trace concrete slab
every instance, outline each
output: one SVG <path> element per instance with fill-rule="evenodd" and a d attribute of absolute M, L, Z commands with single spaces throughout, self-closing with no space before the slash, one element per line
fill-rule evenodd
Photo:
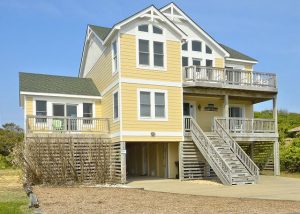
<path fill-rule="evenodd" d="M 155 179 L 143 178 L 133 179 L 128 181 L 128 186 L 135 187 L 144 188 L 145 190 L 154 191 L 174 193 L 187 194 L 207 196 L 228 197 L 245 198 L 266 199 L 279 200 L 287 200 L 300 201 L 300 179 L 294 178 L 281 177 L 269 176 L 261 176 L 258 184 L 241 185 L 233 186 L 226 186 L 215 182 L 201 181 L 181 181 L 173 179 L 161 179 L 157 178 Z"/>

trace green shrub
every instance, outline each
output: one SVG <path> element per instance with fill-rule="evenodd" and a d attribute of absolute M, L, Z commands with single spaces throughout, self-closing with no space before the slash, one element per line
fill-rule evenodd
<path fill-rule="evenodd" d="M 295 138 L 291 144 L 290 145 L 282 146 L 280 152 L 280 156 L 281 166 L 282 170 L 285 170 L 291 172 L 300 172 L 300 138 Z"/>
<path fill-rule="evenodd" d="M 4 156 L 0 154 L 0 169 L 3 169 L 10 168 L 12 165 L 10 161 L 8 156 Z"/>

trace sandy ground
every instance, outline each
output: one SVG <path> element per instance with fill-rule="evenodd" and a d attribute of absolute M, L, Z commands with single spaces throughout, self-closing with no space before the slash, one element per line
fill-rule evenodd
<path fill-rule="evenodd" d="M 34 190 L 39 199 L 43 213 L 53 214 L 58 213 L 62 214 L 65 213 L 134 213 L 200 213 L 241 213 L 245 214 L 250 213 L 300 213 L 300 202 L 290 201 L 263 200 L 251 199 L 227 198 L 177 194 L 156 192 L 133 189 L 107 188 L 74 187 L 64 188 L 37 186 Z"/>

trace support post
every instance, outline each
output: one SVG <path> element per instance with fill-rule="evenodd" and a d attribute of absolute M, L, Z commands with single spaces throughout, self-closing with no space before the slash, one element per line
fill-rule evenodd
<path fill-rule="evenodd" d="M 183 154 L 182 156 L 183 150 L 183 142 L 179 142 L 178 153 L 179 151 L 179 178 L 181 181 L 184 180 L 183 173 Z"/>
<path fill-rule="evenodd" d="M 277 109 L 277 96 L 276 94 L 273 98 L 273 118 L 275 122 L 274 126 L 275 130 L 275 133 L 278 133 L 278 124 Z"/>
<path fill-rule="evenodd" d="M 279 151 L 279 144 L 278 140 L 279 139 L 275 140 L 273 145 L 274 153 L 274 174 L 275 176 L 279 176 L 280 174 L 280 166 Z"/>
<path fill-rule="evenodd" d="M 226 130 L 229 130 L 229 102 L 228 95 L 225 95 L 224 98 L 224 104 L 223 117 L 227 118 L 226 119 Z"/>
<path fill-rule="evenodd" d="M 120 142 L 120 148 L 121 152 L 120 150 L 121 162 L 121 183 L 126 183 L 126 143 L 124 142 Z"/>
<path fill-rule="evenodd" d="M 254 142 L 251 142 L 250 145 L 250 157 L 253 161 L 254 155 Z"/>

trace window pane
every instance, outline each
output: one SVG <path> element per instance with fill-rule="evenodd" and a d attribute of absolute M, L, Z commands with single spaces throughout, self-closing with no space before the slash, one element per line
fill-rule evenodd
<path fill-rule="evenodd" d="M 113 42 L 113 55 L 115 56 L 117 53 L 117 46 L 116 42 L 117 41 Z"/>
<path fill-rule="evenodd" d="M 165 94 L 163 93 L 155 93 L 155 117 L 165 117 Z"/>
<path fill-rule="evenodd" d="M 211 60 L 206 60 L 206 66 L 208 67 L 212 67 L 213 65 L 213 61 Z"/>
<path fill-rule="evenodd" d="M 192 49 L 193 51 L 197 51 L 201 52 L 201 42 L 199 41 L 192 41 Z"/>
<path fill-rule="evenodd" d="M 161 42 L 155 42 L 153 43 L 154 47 L 154 66 L 158 66 L 163 67 L 164 65 L 164 60 L 163 43 Z"/>
<path fill-rule="evenodd" d="M 47 114 L 47 109 L 46 111 L 47 106 L 46 108 L 47 102 L 45 101 L 38 101 L 37 99 L 36 104 L 36 115 L 42 115 L 46 116 Z"/>
<path fill-rule="evenodd" d="M 153 33 L 158 34 L 163 34 L 163 33 L 162 29 L 159 28 L 155 26 L 153 26 Z"/>
<path fill-rule="evenodd" d="M 196 66 L 200 66 L 201 64 L 201 60 L 199 59 L 193 59 L 193 65 Z"/>
<path fill-rule="evenodd" d="M 114 94 L 114 119 L 118 118 L 118 92 Z"/>
<path fill-rule="evenodd" d="M 141 40 L 140 38 L 139 43 L 139 52 L 149 52 L 149 41 L 147 40 Z"/>
<path fill-rule="evenodd" d="M 188 57 L 182 57 L 182 67 L 187 66 L 188 66 Z"/>
<path fill-rule="evenodd" d="M 115 42 L 117 41 L 113 42 L 112 48 L 113 50 L 112 49 L 113 53 L 113 64 L 114 68 L 113 66 L 113 71 L 117 71 L 118 67 L 117 60 L 117 42 Z"/>
<path fill-rule="evenodd" d="M 139 31 L 148 32 L 148 25 L 142 25 L 138 26 L 138 29 Z"/>
<path fill-rule="evenodd" d="M 64 105 L 58 104 L 53 104 L 53 116 L 65 116 L 64 111 Z"/>
<path fill-rule="evenodd" d="M 208 46 L 206 44 L 206 53 L 208 54 L 212 54 L 212 49 Z"/>
<path fill-rule="evenodd" d="M 151 115 L 151 107 L 150 102 L 151 104 L 150 97 L 150 92 L 140 92 L 140 116 L 143 117 L 150 117 Z"/>
<path fill-rule="evenodd" d="M 147 40 L 139 40 L 139 64 L 144 65 L 149 65 L 149 41 Z"/>
<path fill-rule="evenodd" d="M 188 50 L 188 43 L 186 42 L 182 44 L 182 50 Z"/>
<path fill-rule="evenodd" d="M 94 104 L 90 103 L 83 103 L 83 117 L 93 117 L 93 112 L 92 105 Z"/>
<path fill-rule="evenodd" d="M 149 54 L 147 53 L 139 53 L 139 64 L 142 65 L 149 65 Z"/>

